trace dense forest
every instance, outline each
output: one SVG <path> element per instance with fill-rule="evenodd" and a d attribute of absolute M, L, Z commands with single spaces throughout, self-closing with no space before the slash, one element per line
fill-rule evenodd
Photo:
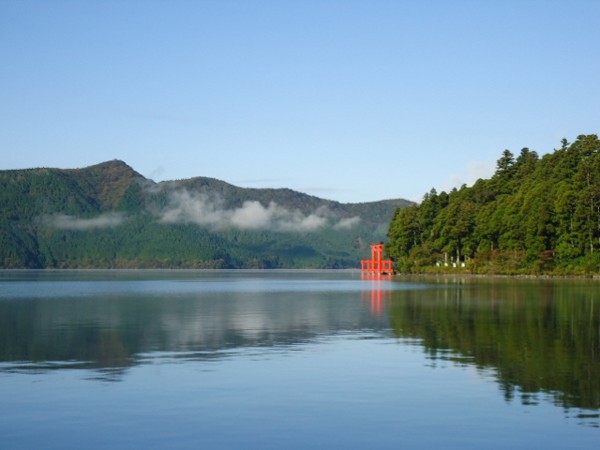
<path fill-rule="evenodd" d="M 480 179 L 472 186 L 439 193 L 433 189 L 425 195 L 420 204 L 397 211 L 391 223 L 388 235 L 390 241 L 386 248 L 389 256 L 397 260 L 397 268 L 404 272 L 443 272 L 452 271 L 505 274 L 597 274 L 600 270 L 600 142 L 597 135 L 580 135 L 572 145 L 564 139 L 560 148 L 541 157 L 534 151 L 524 147 L 517 156 L 506 149 L 498 160 L 495 174 L 489 179 Z"/>
<path fill-rule="evenodd" d="M 360 259 L 369 256 L 369 243 L 384 239 L 390 221 L 396 209 L 411 204 L 403 199 L 355 204 L 344 204 L 285 189 L 251 189 L 237 187 L 220 180 L 204 177 L 157 183 L 142 176 L 122 161 L 115 160 L 80 169 L 62 169 L 46 168 L 0 171 L 0 268 L 342 268 L 359 267 Z"/>

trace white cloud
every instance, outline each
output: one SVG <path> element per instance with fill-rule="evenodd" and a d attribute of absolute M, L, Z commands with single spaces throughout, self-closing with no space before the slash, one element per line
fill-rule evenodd
<path fill-rule="evenodd" d="M 486 179 L 491 177 L 495 171 L 495 162 L 493 163 L 485 161 L 471 161 L 466 164 L 465 173 L 461 174 L 452 174 L 440 190 L 449 191 L 455 188 L 459 188 L 464 184 L 471 187 L 478 179 L 482 178 Z"/>
<path fill-rule="evenodd" d="M 125 218 L 122 214 L 114 212 L 106 213 L 94 218 L 86 219 L 78 218 L 74 216 L 59 214 L 47 217 L 46 220 L 50 226 L 61 229 L 78 230 L 87 230 L 97 228 L 106 228 L 118 226 L 124 222 Z"/>
<path fill-rule="evenodd" d="M 494 174 L 496 167 L 496 163 L 487 161 L 472 161 L 467 164 L 467 170 L 470 184 L 475 182 L 480 178 L 490 178 Z"/>
<path fill-rule="evenodd" d="M 334 229 L 347 229 L 351 228 L 356 225 L 361 221 L 360 217 L 356 216 L 353 217 L 341 219 L 338 223 L 334 225 Z"/>
<path fill-rule="evenodd" d="M 328 226 L 348 228 L 357 224 L 361 220 L 357 217 L 336 221 L 328 210 L 322 207 L 307 215 L 299 210 L 289 210 L 271 201 L 266 207 L 257 201 L 245 201 L 240 207 L 227 209 L 219 198 L 202 194 L 192 194 L 185 190 L 171 193 L 169 206 L 160 215 L 161 222 L 168 223 L 193 223 L 211 228 L 216 230 L 230 228 L 254 230 L 263 230 L 309 232 L 318 230 Z"/>

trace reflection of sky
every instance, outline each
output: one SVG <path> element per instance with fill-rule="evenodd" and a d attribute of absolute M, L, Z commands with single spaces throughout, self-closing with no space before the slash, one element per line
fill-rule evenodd
<path fill-rule="evenodd" d="M 172 295 L 192 293 L 219 292 L 301 292 L 355 292 L 365 287 L 360 281 L 353 280 L 347 281 L 332 281 L 282 280 L 267 282 L 263 280 L 247 279 L 225 279 L 211 281 L 197 280 L 179 280 L 169 281 L 165 280 L 131 281 L 38 281 L 34 283 L 24 281 L 0 282 L 1 293 L 0 298 L 15 298 L 30 297 L 38 298 L 84 296 L 97 295 L 99 291 L 109 295 L 126 294 L 132 293 L 157 295 L 166 294 Z M 379 284 L 378 289 L 394 289 L 393 283 Z"/>
<path fill-rule="evenodd" d="M 577 426 L 578 420 L 550 404 L 528 405 L 505 401 L 494 383 L 486 382 L 471 368 L 452 364 L 431 366 L 417 343 L 368 332 L 357 332 L 324 337 L 293 347 L 252 347 L 229 352 L 226 358 L 214 360 L 181 360 L 154 358 L 147 363 L 132 367 L 119 383 L 89 378 L 84 370 L 33 373 L 26 377 L 0 373 L 0 392 L 4 406 L 0 414 L 0 433 L 7 448 L 34 448 L 47 441 L 60 448 L 75 447 L 84 442 L 86 448 L 219 448 L 347 448 L 352 449 L 443 448 L 480 449 L 531 448 L 538 445 L 547 448 L 593 448 L 597 442 L 597 430 Z"/>
<path fill-rule="evenodd" d="M 0 359 L 63 361 L 85 359 L 100 364 L 124 364 L 123 356 L 159 351 L 201 352 L 261 345 L 282 345 L 314 339 L 317 335 L 364 329 L 389 329 L 386 317 L 373 317 L 360 301 L 366 285 L 351 272 L 329 274 L 273 272 L 268 274 L 261 272 L 159 272 L 164 279 L 144 279 L 149 273 L 142 271 L 139 279 L 133 279 L 132 272 L 32 272 L 33 282 L 26 282 L 27 274 L 18 272 L 13 279 L 0 281 L 0 316 L 15 316 L 19 320 L 6 322 L 7 336 L 12 334 L 10 353 L 0 351 Z"/>
<path fill-rule="evenodd" d="M 434 357 L 424 349 L 422 336 L 396 337 L 390 327 L 390 308 L 412 301 L 418 307 L 437 303 L 430 290 L 415 298 L 407 289 L 419 289 L 423 285 L 379 280 L 360 280 L 350 273 L 334 279 L 317 279 L 308 287 L 306 276 L 278 274 L 273 281 L 264 275 L 233 274 L 213 279 L 171 278 L 164 280 L 80 280 L 69 287 L 67 280 L 41 282 L 45 297 L 31 298 L 35 289 L 13 300 L 1 291 L 0 318 L 12 317 L 5 332 L 23 332 L 24 348 L 42 350 L 36 363 L 6 359 L 0 365 L 0 396 L 4 403 L 0 416 L 0 433 L 7 448 L 37 448 L 51 441 L 56 447 L 117 448 L 139 447 L 182 448 L 530 448 L 540 445 L 549 448 L 594 448 L 598 430 L 577 425 L 599 425 L 596 411 L 567 410 L 555 407 L 550 394 L 541 393 L 527 401 L 505 399 L 494 367 L 476 368 L 474 359 L 449 349 L 438 349 Z M 70 359 L 63 349 L 85 345 L 87 360 Z M 13 290 L 21 281 L 1 281 Z M 446 304 L 446 292 L 436 291 L 442 304 Z"/>
<path fill-rule="evenodd" d="M 410 290 L 426 287 L 424 283 L 404 282 L 394 282 L 382 279 L 360 279 L 360 272 L 350 271 L 270 271 L 266 272 L 256 271 L 125 271 L 28 271 L 0 272 L 0 299 L 29 297 L 34 298 L 84 296 L 93 296 L 101 292 L 107 295 L 127 294 L 168 295 L 208 292 L 279 292 L 283 291 L 298 292 L 354 292 L 367 289 L 388 290 Z"/>

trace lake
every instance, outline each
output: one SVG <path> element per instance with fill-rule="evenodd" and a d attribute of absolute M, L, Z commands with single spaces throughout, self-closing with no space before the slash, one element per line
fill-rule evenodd
<path fill-rule="evenodd" d="M 445 448 L 466 449 L 597 448 L 600 443 L 600 283 L 592 280 L 533 280 L 466 277 L 365 280 L 358 271 L 0 271 L 0 435 L 2 449 L 56 448 L 283 449 L 414 449 Z"/>

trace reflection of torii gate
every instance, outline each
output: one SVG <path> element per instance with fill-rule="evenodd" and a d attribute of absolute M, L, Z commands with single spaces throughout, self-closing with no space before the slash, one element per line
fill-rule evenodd
<path fill-rule="evenodd" d="M 378 275 L 390 275 L 394 273 L 393 262 L 391 259 L 383 260 L 384 244 L 380 243 L 381 244 L 371 244 L 371 251 L 372 255 L 370 260 L 361 260 L 361 269 L 363 273 Z"/>

